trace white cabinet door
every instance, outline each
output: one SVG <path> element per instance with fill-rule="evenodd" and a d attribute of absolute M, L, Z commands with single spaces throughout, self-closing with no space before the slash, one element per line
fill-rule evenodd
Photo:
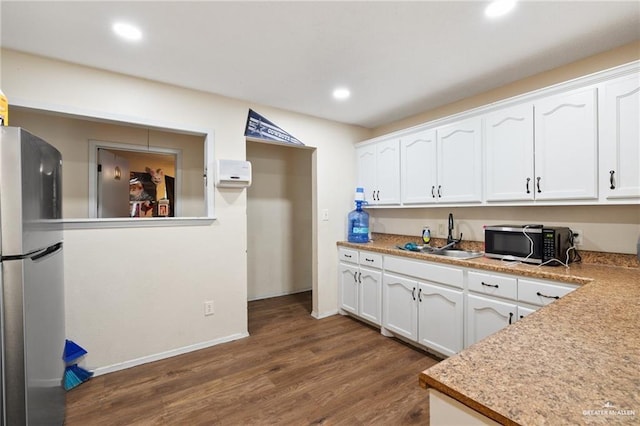
<path fill-rule="evenodd" d="M 516 321 L 517 305 L 470 294 L 467 297 L 466 339 L 466 346 L 469 346 L 498 331 Z"/>
<path fill-rule="evenodd" d="M 479 116 L 459 122 L 451 124 L 437 129 L 437 138 L 438 160 L 437 167 L 438 185 L 435 191 L 439 201 L 448 203 L 461 202 L 480 202 L 482 198 L 482 147 L 481 120 Z"/>
<path fill-rule="evenodd" d="M 525 201 L 534 199 L 534 144 L 533 105 L 528 103 L 496 111 L 484 117 L 485 151 L 485 167 L 486 201 Z"/>
<path fill-rule="evenodd" d="M 377 187 L 376 198 L 376 204 L 400 204 L 400 148 L 398 139 L 390 139 L 392 140 L 377 142 L 377 164 L 376 183 Z"/>
<path fill-rule="evenodd" d="M 343 310 L 358 315 L 358 267 L 354 265 L 339 263 L 339 270 L 340 306 Z"/>
<path fill-rule="evenodd" d="M 517 308 L 517 312 L 518 320 L 521 319 L 522 319 L 526 316 L 536 311 L 536 309 L 533 309 L 521 306 L 518 306 Z"/>
<path fill-rule="evenodd" d="M 359 293 L 358 298 L 359 316 L 377 325 L 381 325 L 382 309 L 381 301 L 382 297 L 382 273 L 378 270 L 361 267 L 358 277 Z"/>
<path fill-rule="evenodd" d="M 640 78 L 635 74 L 605 83 L 602 90 L 600 109 L 600 179 L 602 200 L 628 199 L 640 199 Z"/>
<path fill-rule="evenodd" d="M 417 340 L 417 282 L 409 279 L 386 273 L 383 276 L 383 327 L 392 332 L 413 340 Z"/>
<path fill-rule="evenodd" d="M 535 196 L 537 200 L 580 199 L 597 199 L 597 117 L 596 104 L 597 92 L 595 88 L 586 88 L 535 102 Z"/>
<path fill-rule="evenodd" d="M 435 350 L 444 355 L 451 356 L 463 350 L 463 291 L 450 289 L 428 283 L 418 283 L 418 314 L 419 322 L 418 326 L 419 338 L 419 343 Z"/>
<path fill-rule="evenodd" d="M 356 149 L 357 163 L 357 171 L 358 175 L 357 186 L 364 188 L 366 201 L 370 204 L 375 204 L 376 178 L 377 171 L 376 166 L 376 144 L 369 144 L 367 145 L 361 146 Z"/>
<path fill-rule="evenodd" d="M 417 204 L 432 203 L 436 201 L 436 196 L 435 191 L 437 183 L 436 162 L 436 154 L 437 156 L 435 131 L 428 130 L 409 135 L 401 138 L 401 179 L 402 203 L 407 204 Z"/>

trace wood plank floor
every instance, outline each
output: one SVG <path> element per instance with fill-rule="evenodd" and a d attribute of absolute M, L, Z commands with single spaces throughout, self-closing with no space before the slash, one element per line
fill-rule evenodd
<path fill-rule="evenodd" d="M 435 364 L 436 359 L 397 340 L 384 337 L 378 331 L 351 318 L 338 315 L 319 320 L 310 317 L 311 293 L 307 293 L 249 302 L 249 327 L 250 337 L 183 355 L 94 378 L 67 393 L 67 410 L 66 425 L 250 425 L 379 425 L 428 424 L 428 393 L 417 385 L 419 372 Z"/>

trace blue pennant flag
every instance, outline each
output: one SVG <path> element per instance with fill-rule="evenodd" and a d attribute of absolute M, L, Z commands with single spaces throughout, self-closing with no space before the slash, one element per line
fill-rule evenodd
<path fill-rule="evenodd" d="M 259 139 L 268 140 L 304 146 L 304 144 L 296 138 L 280 128 L 270 121 L 254 111 L 249 109 L 245 132 L 245 136 Z"/>

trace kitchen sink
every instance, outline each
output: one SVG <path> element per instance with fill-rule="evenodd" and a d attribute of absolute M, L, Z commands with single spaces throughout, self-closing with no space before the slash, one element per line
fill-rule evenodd
<path fill-rule="evenodd" d="M 421 252 L 434 255 L 459 259 L 463 260 L 475 258 L 484 256 L 484 252 L 480 251 L 476 251 L 445 248 L 437 248 L 426 245 L 418 245 L 414 243 L 408 243 L 404 246 L 396 246 L 396 248 L 403 250 Z"/>
<path fill-rule="evenodd" d="M 461 250 L 451 249 L 439 250 L 435 249 L 433 250 L 425 250 L 425 252 L 431 254 L 439 256 L 450 257 L 460 259 L 468 259 L 480 257 L 484 256 L 484 252 L 479 251 Z"/>

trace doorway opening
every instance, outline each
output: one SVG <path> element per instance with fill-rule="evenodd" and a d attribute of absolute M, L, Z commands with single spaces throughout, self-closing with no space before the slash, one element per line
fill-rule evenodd
<path fill-rule="evenodd" d="M 247 286 L 247 296 L 249 301 L 312 291 L 314 284 L 315 227 L 314 222 L 314 188 L 313 165 L 315 149 L 292 145 L 276 144 L 246 140 L 246 159 L 252 163 L 252 183 L 247 192 Z M 312 298 L 300 298 L 306 301 L 308 312 L 312 312 Z"/>

